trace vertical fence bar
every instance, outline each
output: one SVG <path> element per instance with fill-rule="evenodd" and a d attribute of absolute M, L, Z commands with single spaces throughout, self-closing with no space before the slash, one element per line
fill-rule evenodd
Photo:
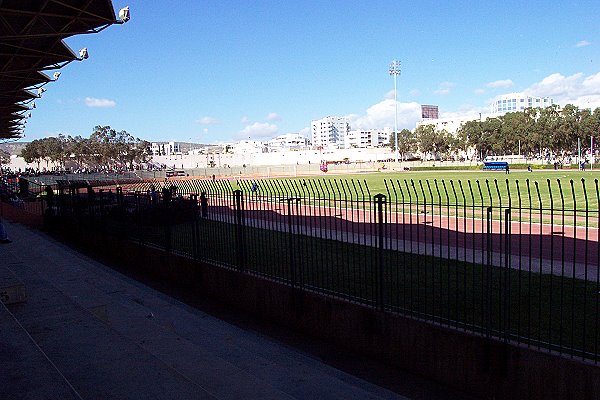
<path fill-rule="evenodd" d="M 549 300 L 549 307 L 551 314 L 553 309 L 553 304 L 554 260 L 554 250 L 555 246 L 554 239 L 555 234 L 554 229 L 554 213 L 555 209 L 554 204 L 554 197 L 552 191 L 551 183 L 550 179 L 547 179 L 548 192 L 550 203 L 550 273 L 549 277 L 550 281 Z M 562 343 L 563 308 L 563 280 L 561 278 L 560 293 L 560 303 L 559 307 L 560 311 L 559 324 L 559 332 L 560 338 L 558 343 Z M 552 338 L 552 316 L 549 319 L 549 338 Z M 562 266 L 561 276 L 564 274 L 564 262 Z M 562 237 L 563 249 L 564 250 L 564 232 L 563 233 Z M 559 344 L 559 352 L 562 352 L 562 345 Z M 564 231 L 564 220 L 563 218 L 562 230 Z M 564 217 L 564 201 L 562 207 Z M 540 248 L 540 258 L 542 258 L 542 252 Z M 562 189 L 560 194 L 562 199 Z M 560 180 L 559 182 L 559 191 L 560 189 Z M 564 251 L 562 256 L 564 259 Z M 544 273 L 541 270 L 540 273 Z"/>
<path fill-rule="evenodd" d="M 510 323 L 511 283 L 510 279 L 512 266 L 511 265 L 511 208 L 505 208 L 505 231 L 504 229 L 505 236 L 505 244 L 504 248 L 505 254 L 505 278 L 503 298 L 504 298 L 503 306 L 504 310 L 504 320 L 503 324 L 504 332 L 504 341 L 507 342 L 510 335 Z"/>
<path fill-rule="evenodd" d="M 595 329 L 594 338 L 594 362 L 597 366 L 599 359 L 599 349 L 598 343 L 600 339 L 600 300 L 600 267 L 596 266 L 596 281 L 595 292 L 596 296 L 595 303 L 595 313 L 594 311 L 595 318 L 594 331 Z M 600 263 L 600 197 L 599 182 L 597 178 L 593 181 L 595 182 L 596 212 L 596 259 L 597 263 Z"/>
<path fill-rule="evenodd" d="M 493 210 L 490 205 L 486 210 L 486 263 L 485 284 L 482 283 L 482 289 L 485 287 L 486 292 L 484 296 L 485 300 L 485 307 L 483 308 L 486 336 L 490 336 L 491 325 L 492 301 L 492 281 L 491 277 L 492 263 L 492 259 L 493 255 L 492 250 L 492 230 L 493 232 L 492 224 Z"/>
<path fill-rule="evenodd" d="M 288 259 L 290 281 L 292 286 L 295 287 L 297 286 L 296 266 L 296 258 L 294 252 L 294 234 L 293 211 L 293 207 L 295 200 L 294 198 L 287 198 L 287 214 L 288 236 L 288 241 L 289 261 Z"/>
<path fill-rule="evenodd" d="M 539 257 L 538 290 L 537 320 L 538 324 L 538 333 L 537 337 L 538 349 L 540 349 L 542 344 L 542 319 L 543 295 L 542 289 L 543 283 L 543 261 L 542 257 L 543 251 L 543 237 L 540 233 L 539 238 Z M 539 228 L 541 232 L 543 228 L 543 204 L 539 188 L 538 181 L 534 182 L 534 183 L 538 200 L 539 216 Z"/>
<path fill-rule="evenodd" d="M 246 247 L 244 234 L 245 226 L 244 212 L 243 193 L 240 189 L 234 190 L 235 218 L 235 237 L 236 259 L 237 269 L 241 272 L 245 271 L 246 266 L 245 264 L 246 256 L 245 257 Z"/>
<path fill-rule="evenodd" d="M 302 230 L 301 213 L 301 198 L 295 196 L 294 200 L 295 210 L 296 239 L 295 237 L 294 243 L 296 244 L 296 248 L 292 252 L 296 261 L 296 277 L 297 285 L 302 288 L 304 284 L 305 277 L 304 276 L 304 269 L 303 267 L 304 263 L 302 257 L 303 252 L 302 239 L 302 235 L 301 228 Z"/>
<path fill-rule="evenodd" d="M 582 178 L 581 180 L 585 204 L 585 235 L 584 266 L 583 299 L 583 330 L 581 334 L 582 339 L 582 343 L 581 347 L 582 351 L 582 359 L 585 359 L 585 354 L 587 353 L 586 344 L 587 323 L 588 281 L 588 267 L 589 235 L 589 206 L 585 180 Z M 576 220 L 574 223 L 574 229 L 577 229 L 578 224 Z"/>
<path fill-rule="evenodd" d="M 577 258 L 577 253 L 578 249 L 577 244 L 578 237 L 577 236 L 577 222 L 578 214 L 577 205 L 574 186 L 574 182 L 571 178 L 570 183 L 571 191 L 573 203 L 573 222 L 574 226 L 573 231 L 573 263 L 572 268 L 571 291 L 571 304 L 570 343 L 571 343 L 570 350 L 570 356 L 573 357 L 575 326 L 575 300 L 576 292 L 575 294 L 576 280 Z"/>
<path fill-rule="evenodd" d="M 376 283 L 377 303 L 377 307 L 380 311 L 384 311 L 384 275 L 383 271 L 384 237 L 385 224 L 384 209 L 384 204 L 386 204 L 386 196 L 380 193 L 374 196 L 376 217 L 377 233 L 377 239 L 378 237 L 377 246 L 378 251 L 377 254 L 377 278 Z"/>
<path fill-rule="evenodd" d="M 414 304 L 415 300 L 414 291 L 414 274 L 415 268 L 414 257 L 414 238 L 413 234 L 414 230 L 413 216 L 412 199 L 412 194 L 408 184 L 407 180 L 403 180 L 405 185 L 408 197 L 409 213 L 409 239 L 410 249 L 409 264 L 410 264 L 408 281 L 409 279 L 409 304 L 410 316 L 415 315 L 415 308 Z"/>

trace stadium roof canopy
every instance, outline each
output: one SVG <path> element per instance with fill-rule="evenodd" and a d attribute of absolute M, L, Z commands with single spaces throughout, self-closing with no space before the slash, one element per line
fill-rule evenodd
<path fill-rule="evenodd" d="M 111 0 L 0 0 L 0 140 L 21 137 L 27 113 L 34 105 L 33 100 L 39 97 L 38 89 L 54 79 L 43 72 L 58 69 L 80 58 L 62 40 L 68 37 L 79 34 L 96 33 L 117 22 Z"/>

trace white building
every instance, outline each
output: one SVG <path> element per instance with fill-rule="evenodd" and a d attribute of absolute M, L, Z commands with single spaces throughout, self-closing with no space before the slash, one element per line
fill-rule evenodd
<path fill-rule="evenodd" d="M 545 108 L 554 104 L 554 99 L 547 97 L 535 97 L 526 95 L 522 93 L 511 93 L 496 97 L 491 104 L 491 113 L 502 115 L 508 112 L 519 112 L 523 111 L 527 108 Z"/>
<path fill-rule="evenodd" d="M 181 143 L 177 142 L 166 142 L 168 143 L 160 142 L 152 142 L 151 145 L 151 150 L 153 155 L 158 156 L 162 155 L 165 156 L 180 155 L 182 154 L 181 147 Z"/>
<path fill-rule="evenodd" d="M 342 117 L 329 116 L 318 120 L 313 120 L 311 123 L 312 147 L 329 148 L 341 148 L 345 146 L 346 137 L 351 129 L 347 118 Z"/>
<path fill-rule="evenodd" d="M 309 140 L 302 135 L 298 133 L 289 133 L 287 134 L 278 136 L 272 139 L 267 142 L 267 146 L 271 152 L 282 151 L 293 149 L 303 149 L 309 146 Z"/>
<path fill-rule="evenodd" d="M 470 121 L 479 120 L 484 121 L 490 115 L 485 115 L 477 114 L 477 115 L 455 118 L 442 118 L 419 121 L 416 123 L 416 127 L 428 125 L 433 125 L 436 131 L 440 131 L 444 130 L 453 135 L 457 133 L 459 128 L 465 123 Z"/>
<path fill-rule="evenodd" d="M 266 147 L 261 141 L 253 140 L 241 140 L 234 145 L 232 151 L 236 154 L 250 154 L 261 153 L 265 152 Z"/>
<path fill-rule="evenodd" d="M 389 144 L 389 140 L 390 132 L 382 131 L 374 129 L 369 129 L 367 130 L 350 130 L 346 136 L 345 141 L 345 148 L 364 148 L 379 147 L 384 145 Z"/>
<path fill-rule="evenodd" d="M 499 96 L 494 99 L 491 105 L 491 114 L 479 114 L 457 118 L 441 118 L 424 120 L 417 122 L 416 126 L 429 125 L 434 125 L 437 130 L 445 130 L 451 134 L 456 134 L 461 125 L 469 121 L 479 120 L 484 121 L 489 117 L 491 118 L 500 116 L 510 112 L 521 112 L 528 108 L 537 108 L 535 107 L 545 108 L 554 104 L 554 99 L 547 97 L 536 97 L 525 95 L 521 93 L 512 93 Z"/>

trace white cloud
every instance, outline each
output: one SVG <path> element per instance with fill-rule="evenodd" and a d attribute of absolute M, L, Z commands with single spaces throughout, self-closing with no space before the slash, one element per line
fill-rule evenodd
<path fill-rule="evenodd" d="M 309 138 L 311 137 L 311 128 L 309 127 L 304 127 L 298 132 L 303 136 Z"/>
<path fill-rule="evenodd" d="M 240 120 L 241 123 L 244 124 L 248 124 L 250 121 L 248 117 L 247 116 L 243 116 Z"/>
<path fill-rule="evenodd" d="M 589 46 L 591 44 L 590 42 L 586 40 L 583 40 L 576 43 L 575 47 L 579 48 L 582 47 Z"/>
<path fill-rule="evenodd" d="M 116 106 L 116 102 L 114 100 L 104 99 L 100 99 L 88 97 L 87 96 L 84 100 L 85 104 L 87 107 L 98 108 L 112 108 Z"/>
<path fill-rule="evenodd" d="M 420 95 L 420 91 L 417 89 L 412 89 L 411 91 L 410 89 L 409 95 L 412 97 L 416 97 Z"/>
<path fill-rule="evenodd" d="M 247 126 L 239 132 L 237 136 L 241 139 L 251 138 L 254 139 L 260 139 L 269 138 L 276 134 L 278 130 L 278 126 L 274 124 L 256 122 Z"/>
<path fill-rule="evenodd" d="M 568 76 L 564 76 L 559 73 L 552 74 L 546 77 L 541 81 L 532 85 L 523 92 L 528 95 L 542 97 L 552 97 L 556 103 L 562 106 L 569 104 L 573 104 L 583 108 L 590 108 L 594 109 L 600 106 L 600 72 L 586 77 L 583 73 L 578 73 Z"/>
<path fill-rule="evenodd" d="M 272 121 L 281 120 L 281 118 L 279 114 L 272 112 L 268 114 L 266 119 L 269 121 Z"/>
<path fill-rule="evenodd" d="M 455 87 L 455 83 L 451 82 L 441 82 L 439 85 L 438 89 L 434 91 L 434 94 L 440 95 L 445 96 L 443 95 L 448 95 L 453 87 Z"/>
<path fill-rule="evenodd" d="M 484 116 L 490 112 L 489 107 L 474 106 L 470 104 L 462 104 L 457 111 L 449 112 L 443 112 L 440 114 L 440 118 L 464 119 L 471 118 L 475 119 L 478 118 L 480 113 Z"/>
<path fill-rule="evenodd" d="M 389 91 L 385 94 L 384 98 L 387 99 L 394 99 L 395 93 L 393 89 Z"/>
<path fill-rule="evenodd" d="M 347 115 L 352 129 L 379 129 L 390 128 L 394 126 L 394 122 L 395 108 L 393 99 L 384 99 L 384 100 L 368 108 L 365 115 Z M 397 106 L 398 110 L 398 125 L 399 129 L 403 128 L 414 129 L 416 122 L 421 119 L 420 110 L 420 106 L 417 102 L 403 103 L 398 102 Z"/>
<path fill-rule="evenodd" d="M 197 122 L 204 125 L 212 125 L 217 124 L 220 122 L 216 118 L 208 116 L 205 116 L 196 121 Z"/>
<path fill-rule="evenodd" d="M 477 95 L 481 95 L 485 93 L 485 90 L 484 89 L 478 88 L 473 91 L 473 93 Z"/>
<path fill-rule="evenodd" d="M 491 88 L 506 88 L 511 87 L 514 85 L 513 81 L 509 79 L 504 79 L 506 80 L 498 80 L 491 82 L 490 82 L 486 85 Z"/>

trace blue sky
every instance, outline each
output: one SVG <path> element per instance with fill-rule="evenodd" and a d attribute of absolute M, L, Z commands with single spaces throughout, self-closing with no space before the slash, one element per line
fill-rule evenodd
<path fill-rule="evenodd" d="M 600 1 L 561 2 L 535 1 L 470 2 L 404 1 L 218 1 L 114 0 L 115 10 L 129 4 L 132 20 L 94 35 L 82 35 L 66 40 L 74 51 L 87 46 L 90 59 L 68 65 L 57 82 L 48 84 L 27 125 L 25 141 L 59 134 L 89 136 L 95 125 L 109 125 L 150 141 L 169 140 L 217 143 L 251 138 L 258 139 L 293 132 L 307 132 L 311 120 L 330 115 L 349 116 L 353 128 L 375 128 L 394 127 L 393 79 L 388 74 L 389 63 L 396 58 L 403 64 L 398 83 L 399 128 L 414 128 L 421 104 L 437 104 L 443 117 L 488 111 L 492 97 L 509 92 L 525 92 L 538 96 L 552 96 L 559 104 L 574 103 L 583 107 L 600 107 Z"/>

